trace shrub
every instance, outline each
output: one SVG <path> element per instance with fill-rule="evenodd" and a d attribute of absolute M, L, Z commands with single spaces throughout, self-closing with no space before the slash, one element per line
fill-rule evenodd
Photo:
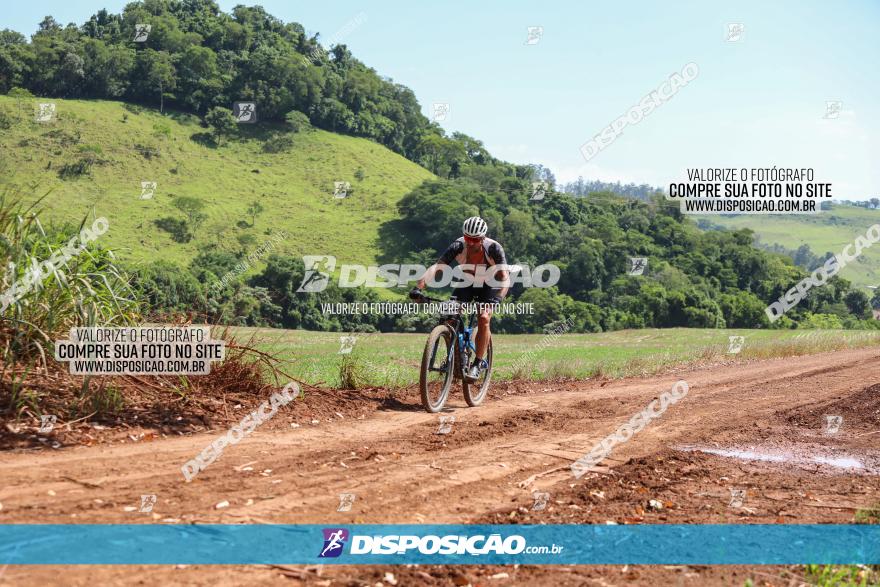
<path fill-rule="evenodd" d="M 284 117 L 288 127 L 294 133 L 306 131 L 311 129 L 311 124 L 307 115 L 297 110 L 289 111 Z"/>
<path fill-rule="evenodd" d="M 262 148 L 263 152 L 270 153 L 276 153 L 287 152 L 293 147 L 294 143 L 293 139 L 291 136 L 284 134 L 275 134 L 271 136 L 263 143 Z"/>
<path fill-rule="evenodd" d="M 186 243 L 193 239 L 193 235 L 190 231 L 186 220 L 169 217 L 164 217 L 154 221 L 154 224 L 160 229 L 169 233 L 174 241 L 180 243 Z"/>
<path fill-rule="evenodd" d="M 150 160 L 160 157 L 160 152 L 159 148 L 155 146 L 145 145 L 139 143 L 134 145 L 134 149 L 138 151 L 145 159 Z"/>
<path fill-rule="evenodd" d="M 164 123 L 155 123 L 153 126 L 153 134 L 157 136 L 167 138 L 171 136 L 171 127 Z"/>
<path fill-rule="evenodd" d="M 207 215 L 202 212 L 205 205 L 204 201 L 198 198 L 187 196 L 181 196 L 175 200 L 174 205 L 186 215 L 189 225 L 195 230 L 207 219 Z"/>
<path fill-rule="evenodd" d="M 63 165 L 58 172 L 58 176 L 64 180 L 73 179 L 90 174 L 92 166 L 93 166 L 96 160 L 94 154 L 90 153 L 80 157 L 77 161 Z"/>

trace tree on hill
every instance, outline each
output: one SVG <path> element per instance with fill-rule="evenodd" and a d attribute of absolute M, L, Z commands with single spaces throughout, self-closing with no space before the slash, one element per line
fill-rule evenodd
<path fill-rule="evenodd" d="M 206 115 L 204 120 L 211 130 L 212 137 L 217 144 L 220 144 L 224 138 L 231 136 L 237 131 L 237 122 L 231 110 L 223 107 L 213 107 Z"/>

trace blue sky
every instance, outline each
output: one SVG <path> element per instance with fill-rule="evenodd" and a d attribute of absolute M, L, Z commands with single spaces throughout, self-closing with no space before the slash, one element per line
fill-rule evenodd
<path fill-rule="evenodd" d="M 539 162 L 551 168 L 559 179 L 585 178 L 664 185 L 683 176 L 687 167 L 814 167 L 817 180 L 832 182 L 834 196 L 857 199 L 880 195 L 880 66 L 880 3 L 871 1 L 825 2 L 680 2 L 672 3 L 500 2 L 301 2 L 262 0 L 267 11 L 286 21 L 298 21 L 309 31 L 317 31 L 325 41 L 357 19 L 362 22 L 340 38 L 360 60 L 413 89 L 428 116 L 435 101 L 449 103 L 449 114 L 442 126 L 480 138 L 495 156 L 518 163 Z M 578 148 L 690 61 L 699 65 L 699 76 L 587 163 Z M 46 13 L 63 23 L 84 21 L 102 6 L 118 12 L 126 2 L 115 0 L 74 1 L 45 0 L 7 7 L 0 25 L 30 34 Z M 529 26 L 543 26 L 543 35 L 535 45 L 525 43 Z M 741 40 L 727 41 L 728 23 L 743 24 Z M 824 117 L 828 100 L 843 103 L 837 118 Z M 219 1 L 224 10 L 243 2 Z"/>

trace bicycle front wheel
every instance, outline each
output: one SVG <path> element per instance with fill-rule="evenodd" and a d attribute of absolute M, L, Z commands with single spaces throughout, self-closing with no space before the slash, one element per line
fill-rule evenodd
<path fill-rule="evenodd" d="M 437 413 L 443 408 L 451 387 L 455 365 L 454 354 L 454 334 L 448 326 L 442 324 L 435 327 L 429 335 L 423 354 L 420 376 L 420 388 L 423 407 L 430 413 Z"/>

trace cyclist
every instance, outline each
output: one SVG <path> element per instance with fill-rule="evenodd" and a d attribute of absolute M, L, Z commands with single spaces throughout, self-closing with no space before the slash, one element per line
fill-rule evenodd
<path fill-rule="evenodd" d="M 422 299 L 425 286 L 443 266 L 449 267 L 454 260 L 463 272 L 474 277 L 473 284 L 458 288 L 452 297 L 462 303 L 478 302 L 478 329 L 476 337 L 476 351 L 473 363 L 465 375 L 469 381 L 477 381 L 489 365 L 485 359 L 491 335 L 490 322 L 494 306 L 500 303 L 509 290 L 509 274 L 504 250 L 497 241 L 486 237 L 488 229 L 487 223 L 482 218 L 475 216 L 465 220 L 463 224 L 463 237 L 459 238 L 450 245 L 434 265 L 429 268 L 410 293 L 410 299 Z M 500 266 L 495 271 L 488 268 L 496 266 Z M 490 287 L 500 283 L 501 287 Z"/>

